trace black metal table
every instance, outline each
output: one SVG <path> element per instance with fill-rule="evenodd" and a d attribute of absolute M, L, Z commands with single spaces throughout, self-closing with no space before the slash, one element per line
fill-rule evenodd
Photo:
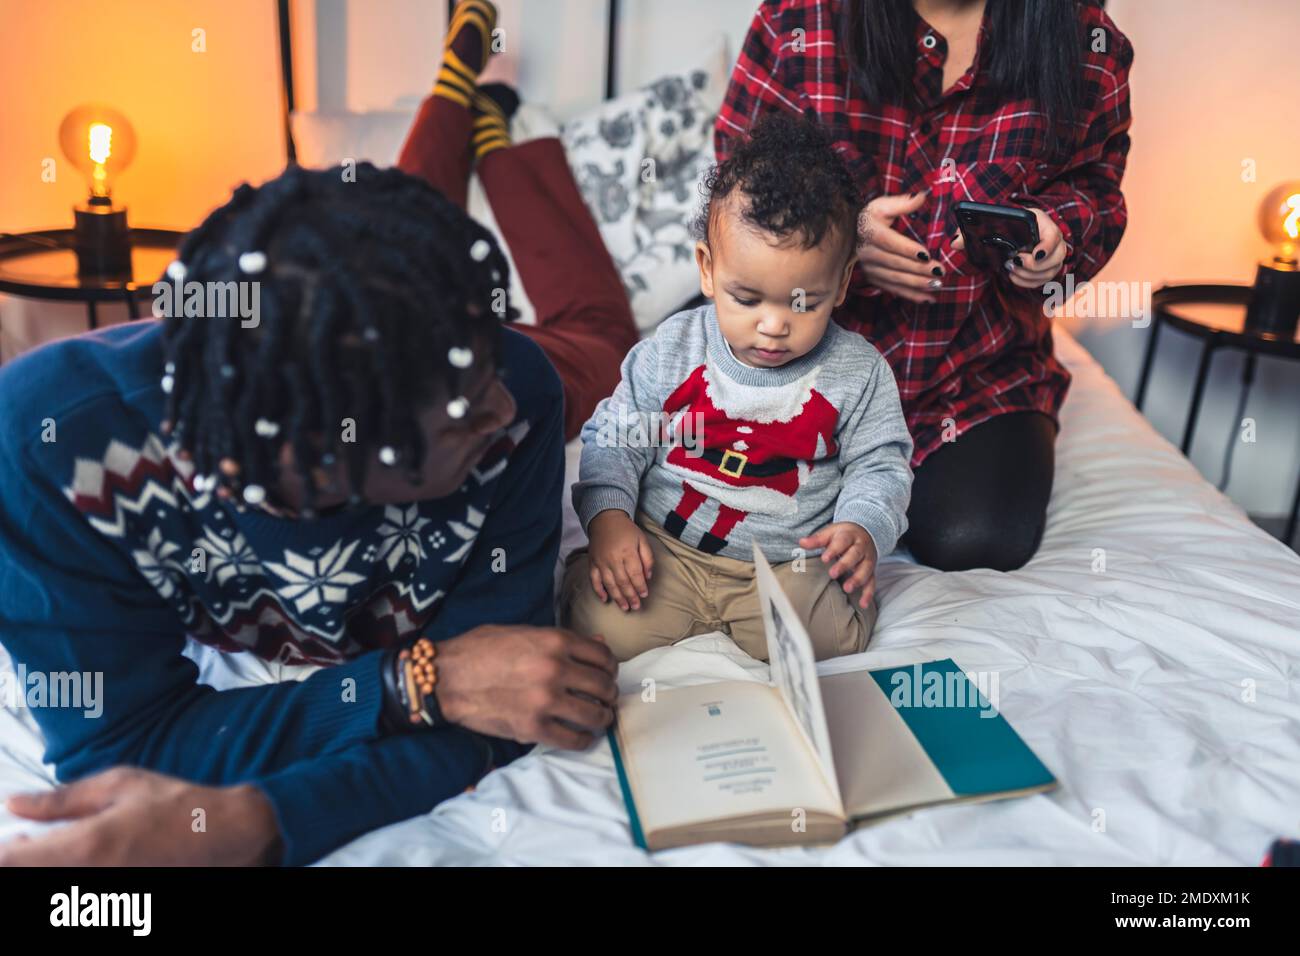
<path fill-rule="evenodd" d="M 106 277 L 78 276 L 76 255 L 73 249 L 73 230 L 69 228 L 32 231 L 21 233 L 0 233 L 0 293 L 51 301 L 86 302 L 89 329 L 98 328 L 97 304 L 107 302 L 125 302 L 131 319 L 140 317 L 141 289 L 146 294 L 163 275 L 185 234 L 174 230 L 139 228 L 131 230 L 132 267 L 130 276 Z"/>
<path fill-rule="evenodd" d="M 1279 335 L 1244 331 L 1244 318 L 1253 290 L 1247 285 L 1221 284 L 1184 284 L 1163 286 L 1152 293 L 1152 327 L 1143 362 L 1135 400 L 1136 408 L 1142 410 L 1162 324 L 1202 339 L 1202 348 L 1191 401 L 1180 449 L 1186 456 L 1190 450 L 1213 355 L 1220 349 L 1228 348 L 1244 351 L 1246 355 L 1242 381 L 1247 393 L 1253 383 L 1256 362 L 1259 355 L 1300 360 L 1300 330 L 1290 338 Z M 1299 481 L 1282 540 L 1289 544 L 1294 539 L 1300 507 L 1300 485 Z"/>

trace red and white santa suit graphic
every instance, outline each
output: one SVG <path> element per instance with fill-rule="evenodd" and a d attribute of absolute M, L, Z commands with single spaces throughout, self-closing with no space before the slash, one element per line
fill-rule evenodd
<path fill-rule="evenodd" d="M 718 518 L 700 542 L 700 549 L 712 554 L 722 550 L 732 529 L 750 513 L 785 517 L 798 513 L 796 494 L 810 472 L 814 461 L 838 453 L 834 437 L 839 411 L 814 387 L 821 365 L 784 385 L 754 386 L 735 382 L 710 360 L 694 369 L 664 402 L 664 411 L 669 415 L 674 442 L 662 467 L 682 477 L 683 497 L 665 520 L 665 528 L 679 538 L 689 518 L 707 498 L 719 502 Z"/>

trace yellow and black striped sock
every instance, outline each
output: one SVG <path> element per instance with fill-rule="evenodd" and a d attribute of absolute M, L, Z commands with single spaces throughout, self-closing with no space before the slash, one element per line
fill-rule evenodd
<path fill-rule="evenodd" d="M 509 147 L 512 143 L 509 130 L 510 115 L 519 102 L 513 91 L 501 84 L 491 84 L 490 89 L 486 87 L 476 91 L 472 103 L 474 115 L 473 130 L 471 143 L 476 162 L 494 150 Z"/>
<path fill-rule="evenodd" d="M 478 75 L 491 53 L 491 38 L 497 17 L 496 7 L 488 0 L 460 0 L 455 9 L 447 33 L 442 61 L 432 94 L 451 100 L 466 108 L 470 108 L 476 87 Z"/>

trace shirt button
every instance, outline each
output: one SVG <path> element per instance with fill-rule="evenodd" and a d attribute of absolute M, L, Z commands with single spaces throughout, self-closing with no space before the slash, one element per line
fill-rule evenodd
<path fill-rule="evenodd" d="M 932 33 L 928 33 L 924 37 L 922 41 L 923 46 L 927 49 L 934 49 L 937 45 L 937 39 Z"/>
<path fill-rule="evenodd" d="M 922 135 L 929 135 L 931 131 L 931 124 L 927 121 L 922 121 L 919 126 L 919 130 Z"/>

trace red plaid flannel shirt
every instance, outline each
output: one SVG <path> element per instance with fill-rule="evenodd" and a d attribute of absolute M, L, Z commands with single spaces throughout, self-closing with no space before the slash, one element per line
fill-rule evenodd
<path fill-rule="evenodd" d="M 842 0 L 765 0 L 757 13 L 736 66 L 716 125 L 716 149 L 721 162 L 757 117 L 767 111 L 792 110 L 811 115 L 827 126 L 867 199 L 931 188 L 919 211 L 895 221 L 895 228 L 921 243 L 946 270 L 935 304 L 913 303 L 870 286 L 858 268 L 848 298 L 835 317 L 841 324 L 862 334 L 891 362 L 915 445 L 913 467 L 951 438 L 1000 413 L 1037 410 L 1055 418 L 1071 378 L 1053 354 L 1050 319 L 1044 313 L 1042 292 L 1018 289 L 1004 272 L 980 272 L 950 246 L 957 232 L 950 207 L 960 200 L 1041 208 L 1061 229 L 1068 252 L 1061 273 L 1073 273 L 1077 285 L 1095 275 L 1115 252 L 1128 219 L 1120 184 L 1130 143 L 1129 71 L 1133 47 L 1099 6 L 1085 0 L 1077 8 L 1089 42 L 1084 54 L 1085 96 L 1069 160 L 1047 164 L 1045 117 L 1030 100 L 1006 101 L 990 95 L 983 81 L 990 21 L 986 12 L 973 65 L 946 93 L 940 90 L 948 42 L 917 15 L 915 88 L 923 107 L 919 112 L 868 103 L 852 88 L 837 39 Z"/>

